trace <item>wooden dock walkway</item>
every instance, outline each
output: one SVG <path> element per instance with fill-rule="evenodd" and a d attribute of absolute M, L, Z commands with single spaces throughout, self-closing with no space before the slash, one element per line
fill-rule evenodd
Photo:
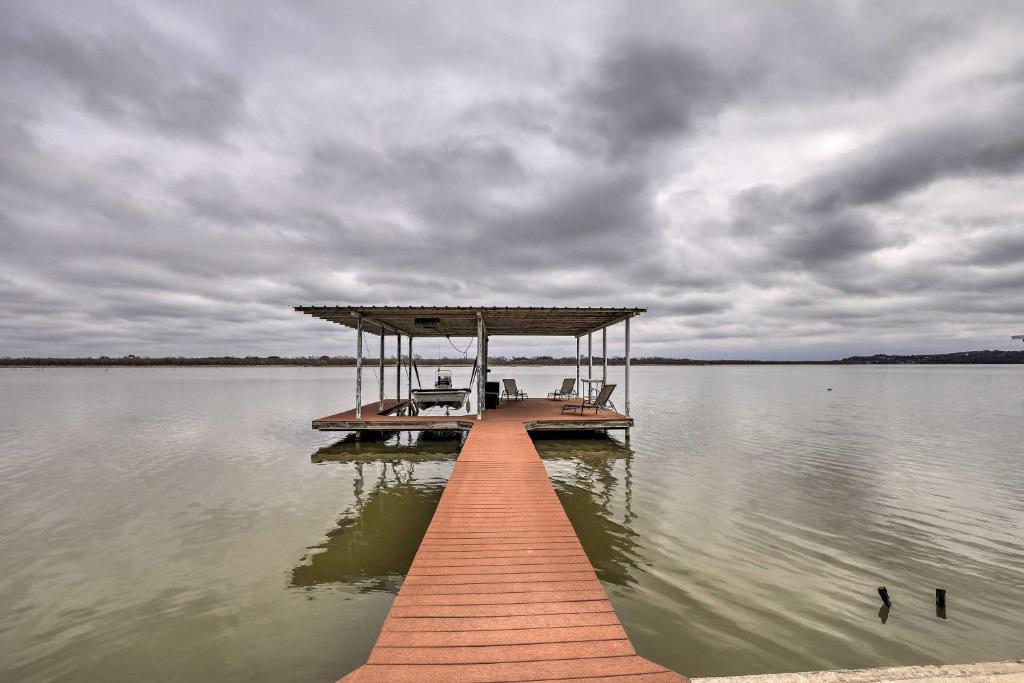
<path fill-rule="evenodd" d="M 547 474 L 525 426 L 540 417 L 572 423 L 573 415 L 561 416 L 558 402 L 533 400 L 512 403 L 484 413 L 484 420 L 474 422 L 429 527 L 367 663 L 341 680 L 353 683 L 372 681 L 687 681 L 683 677 L 637 655 L 617 617 L 549 481 Z M 609 421 L 625 417 L 613 412 Z"/>

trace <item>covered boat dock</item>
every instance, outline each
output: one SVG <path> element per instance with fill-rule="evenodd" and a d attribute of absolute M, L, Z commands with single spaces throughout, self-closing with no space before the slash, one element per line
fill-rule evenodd
<path fill-rule="evenodd" d="M 511 681 L 556 680 L 636 682 L 684 681 L 688 679 L 638 655 L 618 618 L 552 486 L 528 429 L 627 429 L 634 423 L 628 414 L 629 320 L 644 309 L 303 307 L 298 310 L 357 329 L 357 408 L 314 421 L 314 428 L 325 430 L 408 430 L 457 429 L 470 431 L 433 517 L 366 664 L 346 676 L 343 681 Z M 561 411 L 562 401 L 543 399 L 509 400 L 496 409 L 486 409 L 483 399 L 489 334 L 564 335 L 576 338 L 578 379 L 580 372 L 579 340 L 588 339 L 588 376 L 593 379 L 592 335 L 601 332 L 605 352 L 609 325 L 625 324 L 626 352 L 625 414 L 606 409 L 583 415 Z M 479 367 L 476 412 L 459 416 L 410 415 L 407 397 L 386 398 L 381 380 L 378 403 L 361 405 L 362 336 L 365 332 L 408 336 L 410 349 L 414 336 L 465 336 L 476 331 Z M 602 353 L 603 377 L 607 377 L 607 352 Z"/>
<path fill-rule="evenodd" d="M 493 336 L 522 336 L 571 337 L 575 344 L 575 388 L 584 398 L 608 381 L 608 329 L 621 325 L 624 337 L 624 380 L 622 388 L 616 386 L 615 401 L 621 400 L 622 410 L 602 409 L 584 415 L 562 414 L 561 402 L 537 398 L 501 403 L 500 411 L 515 410 L 532 429 L 615 429 L 628 431 L 633 422 L 630 416 L 630 320 L 647 309 L 640 308 L 546 307 L 298 306 L 295 310 L 356 330 L 356 378 L 355 408 L 313 420 L 313 428 L 326 431 L 469 430 L 473 420 L 482 420 L 487 411 L 486 380 L 489 368 L 489 339 Z M 439 337 L 476 339 L 476 351 L 472 387 L 475 392 L 475 415 L 418 415 L 413 408 L 414 339 Z M 365 402 L 363 375 L 367 334 L 379 337 L 377 401 Z M 385 378 L 385 339 L 393 335 L 396 339 L 395 394 L 389 398 Z M 600 333 L 600 366 L 594 369 L 594 337 Z M 586 341 L 586 367 L 582 363 L 581 346 Z M 402 345 L 403 337 L 408 345 L 403 364 Z"/>

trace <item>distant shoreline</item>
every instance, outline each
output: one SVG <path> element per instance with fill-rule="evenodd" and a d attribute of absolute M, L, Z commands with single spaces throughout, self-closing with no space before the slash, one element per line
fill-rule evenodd
<path fill-rule="evenodd" d="M 132 355 L 123 357 L 75 358 L 0 358 L 0 367 L 301 367 L 353 367 L 356 363 L 355 358 L 346 356 L 290 357 L 271 356 L 261 357 L 141 357 Z M 944 354 L 908 355 L 878 354 L 870 356 L 854 356 L 842 359 L 818 361 L 804 360 L 789 361 L 767 360 L 709 360 L 682 358 L 652 357 L 631 358 L 631 365 L 640 366 L 787 365 L 888 365 L 943 364 L 947 365 L 982 364 L 1024 364 L 1024 351 L 1005 351 L 985 350 Z M 489 366 L 556 366 L 575 365 L 574 357 L 540 357 L 493 357 L 489 359 Z M 449 358 L 431 359 L 416 357 L 416 364 L 423 367 L 446 366 L 472 366 L 474 358 Z M 624 365 L 623 357 L 609 357 L 608 364 L 612 366 Z M 376 367 L 378 363 L 376 356 L 362 359 L 365 366 Z M 394 367 L 395 358 L 385 358 L 385 366 Z M 594 356 L 594 365 L 602 365 L 602 358 Z"/>

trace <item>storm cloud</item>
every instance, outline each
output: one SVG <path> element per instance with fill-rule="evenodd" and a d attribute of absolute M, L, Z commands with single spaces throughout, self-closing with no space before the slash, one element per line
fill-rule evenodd
<path fill-rule="evenodd" d="M 463 3 L 267 3 L 259 4 L 14 2 L 0 7 L 0 355 L 320 354 L 352 352 L 352 333 L 291 312 L 294 304 L 637 305 L 651 309 L 634 328 L 636 353 L 695 357 L 832 358 L 852 353 L 934 351 L 1005 346 L 1024 322 L 1024 6 L 1015 2 L 684 3 Z M 494 353 L 571 353 L 571 341 L 538 339 L 495 343 Z"/>

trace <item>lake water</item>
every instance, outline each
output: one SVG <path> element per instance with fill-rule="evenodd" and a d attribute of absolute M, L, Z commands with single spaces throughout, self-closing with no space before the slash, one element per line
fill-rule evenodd
<path fill-rule="evenodd" d="M 536 442 L 581 540 L 640 654 L 692 676 L 1021 658 L 1024 644 L 1024 367 L 994 366 L 792 367 L 633 367 L 632 409 L 637 421 L 629 444 L 613 438 L 536 438 Z M 347 368 L 0 369 L 0 681 L 257 680 L 331 681 L 364 662 L 454 464 L 459 443 L 403 436 L 399 442 L 354 444 L 309 429 L 309 420 L 352 406 L 354 372 Z M 514 376 L 531 395 L 542 395 L 575 370 L 560 368 L 495 368 L 498 377 Z M 933 605 L 936 586 L 949 590 L 945 619 Z M 887 585 L 895 603 L 886 615 L 875 590 Z"/>

